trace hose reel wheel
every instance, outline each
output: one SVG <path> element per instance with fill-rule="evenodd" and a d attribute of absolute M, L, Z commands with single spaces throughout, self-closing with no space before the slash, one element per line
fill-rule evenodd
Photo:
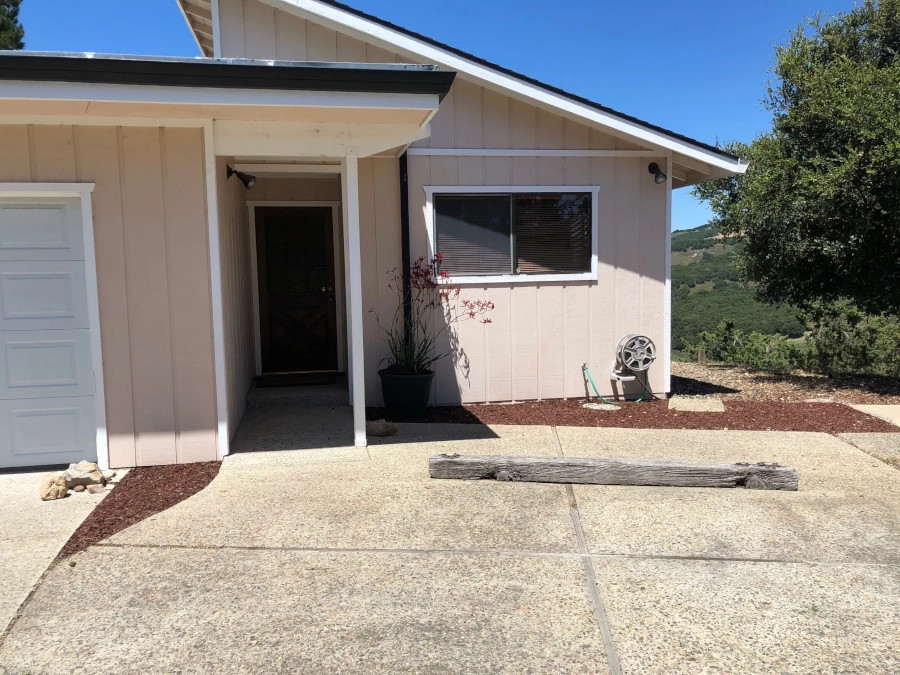
<path fill-rule="evenodd" d="M 619 364 L 634 372 L 646 371 L 656 359 L 656 347 L 652 340 L 646 336 L 635 334 L 630 334 L 623 337 L 619 342 L 616 353 Z"/>

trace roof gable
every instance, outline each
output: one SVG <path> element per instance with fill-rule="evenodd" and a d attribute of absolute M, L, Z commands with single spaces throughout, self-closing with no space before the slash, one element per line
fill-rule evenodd
<path fill-rule="evenodd" d="M 265 5 L 286 12 L 341 33 L 393 51 L 408 57 L 454 70 L 482 85 L 548 110 L 553 111 L 647 147 L 673 153 L 675 162 L 697 170 L 712 178 L 743 172 L 746 166 L 736 158 L 710 145 L 638 119 L 509 69 L 333 0 L 255 0 Z M 201 3 L 206 0 L 177 0 L 185 7 Z M 210 10 L 214 13 L 218 0 L 214 0 Z"/>

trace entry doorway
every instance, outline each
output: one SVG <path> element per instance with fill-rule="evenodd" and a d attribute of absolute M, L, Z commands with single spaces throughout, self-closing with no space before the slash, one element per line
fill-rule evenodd
<path fill-rule="evenodd" d="M 257 372 L 264 382 L 275 384 L 305 383 L 310 376 L 328 376 L 344 371 L 343 344 L 343 305 L 340 258 L 339 203 L 326 202 L 278 203 L 250 203 L 251 257 L 253 269 Z"/>

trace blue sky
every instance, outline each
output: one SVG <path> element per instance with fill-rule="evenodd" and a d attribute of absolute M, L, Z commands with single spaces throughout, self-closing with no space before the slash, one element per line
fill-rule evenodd
<path fill-rule="evenodd" d="M 348 0 L 351 5 L 634 116 L 708 143 L 735 138 L 748 141 L 767 128 L 769 119 L 759 102 L 764 93 L 774 48 L 801 19 L 821 11 L 828 14 L 852 9 L 853 0 L 756 0 L 752 2 L 723 2 L 719 0 L 689 0 L 679 3 L 626 0 L 462 0 Z M 24 0 L 20 17 L 26 29 L 26 49 L 194 56 L 199 54 L 174 0 Z M 677 230 L 706 223 L 709 212 L 684 190 L 674 192 L 673 225 Z"/>

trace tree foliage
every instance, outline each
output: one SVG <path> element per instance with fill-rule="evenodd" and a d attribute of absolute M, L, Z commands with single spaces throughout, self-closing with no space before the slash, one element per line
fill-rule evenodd
<path fill-rule="evenodd" d="M 19 11 L 22 0 L 0 0 L 0 50 L 18 50 L 24 48 L 24 29 L 18 18 Z"/>
<path fill-rule="evenodd" d="M 746 174 L 697 186 L 694 194 L 710 203 L 722 233 L 744 239 L 739 265 L 743 278 L 758 284 L 757 291 L 762 300 L 803 306 L 845 298 L 867 313 L 900 313 L 900 0 L 866 0 L 850 12 L 825 20 L 818 16 L 798 26 L 786 43 L 776 48 L 775 77 L 763 102 L 773 115 L 773 130 L 756 138 L 751 145 L 734 142 L 723 147 L 750 161 Z"/>

